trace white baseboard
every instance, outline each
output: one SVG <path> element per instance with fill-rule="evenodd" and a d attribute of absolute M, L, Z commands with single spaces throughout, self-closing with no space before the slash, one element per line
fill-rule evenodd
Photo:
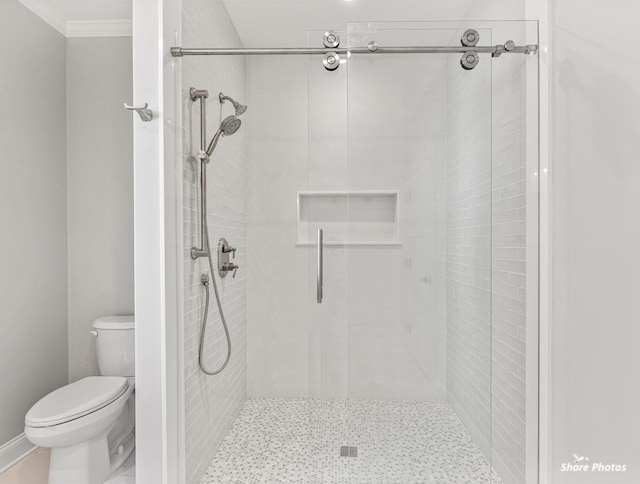
<path fill-rule="evenodd" d="M 0 447 L 0 474 L 24 458 L 38 448 L 38 447 L 34 445 L 25 437 L 24 432 L 13 439 L 1 446 Z"/>

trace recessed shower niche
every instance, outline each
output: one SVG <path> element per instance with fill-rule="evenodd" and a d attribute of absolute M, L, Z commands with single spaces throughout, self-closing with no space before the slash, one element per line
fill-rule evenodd
<path fill-rule="evenodd" d="M 370 246 L 400 246 L 399 231 L 399 214 L 398 191 L 390 190 L 370 191 L 317 191 L 297 192 L 297 246 L 307 246 L 316 245 L 315 235 L 318 229 L 323 229 L 325 236 L 324 244 L 328 246 L 347 246 L 351 245 Z"/>

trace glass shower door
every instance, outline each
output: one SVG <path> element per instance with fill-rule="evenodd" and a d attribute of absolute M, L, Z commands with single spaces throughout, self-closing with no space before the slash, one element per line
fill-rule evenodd
<path fill-rule="evenodd" d="M 474 53 L 473 45 L 454 53 L 366 53 L 367 48 L 434 46 L 461 47 L 462 37 L 479 36 L 478 45 L 491 46 L 514 40 L 518 46 L 537 43 L 535 24 L 521 22 L 369 22 L 352 24 L 341 35 L 339 68 L 328 71 L 314 55 L 309 58 L 309 192 L 297 196 L 309 248 L 310 352 L 310 439 L 316 443 L 317 471 L 321 473 L 329 461 L 348 482 L 527 482 L 535 479 L 537 408 L 535 404 L 537 365 L 537 58 L 508 54 L 496 59 L 489 53 Z M 309 33 L 309 47 L 322 46 L 323 32 Z"/>
<path fill-rule="evenodd" d="M 349 292 L 347 307 L 349 434 L 351 445 L 358 447 L 359 458 L 352 461 L 351 475 L 390 481 L 483 482 L 490 481 L 491 379 L 491 220 L 492 63 L 490 54 L 479 54 L 477 65 L 470 71 L 461 66 L 462 53 L 448 54 L 353 54 L 348 59 L 348 160 L 347 189 L 350 194 L 347 272 Z M 368 47 L 373 41 L 380 47 L 423 46 L 461 46 L 460 39 L 468 27 L 407 23 L 349 24 L 348 48 Z M 482 45 L 492 45 L 491 29 L 475 29 Z"/>
<path fill-rule="evenodd" d="M 348 324 L 347 320 L 349 295 L 348 260 L 351 255 L 348 244 L 349 229 L 348 148 L 348 104 L 347 71 L 342 63 L 334 72 L 326 70 L 320 56 L 314 55 L 308 58 L 309 89 L 308 96 L 309 129 L 308 134 L 309 181 L 307 193 L 298 193 L 298 208 L 304 224 L 302 232 L 308 244 L 310 326 L 309 331 L 309 395 L 311 399 L 309 419 L 309 437 L 312 451 L 310 468 L 316 482 L 334 482 L 348 477 L 349 459 L 340 457 L 341 446 L 346 445 L 348 432 Z M 313 32 L 308 35 L 310 47 L 322 47 L 324 32 Z M 346 39 L 346 32 L 340 32 L 342 38 Z M 322 238 L 319 245 L 319 230 Z"/>

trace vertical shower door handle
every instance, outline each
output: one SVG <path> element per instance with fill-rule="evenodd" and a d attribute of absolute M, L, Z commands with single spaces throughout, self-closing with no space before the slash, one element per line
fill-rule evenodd
<path fill-rule="evenodd" d="M 318 228 L 317 239 L 317 303 L 322 303 L 323 295 L 323 230 Z"/>

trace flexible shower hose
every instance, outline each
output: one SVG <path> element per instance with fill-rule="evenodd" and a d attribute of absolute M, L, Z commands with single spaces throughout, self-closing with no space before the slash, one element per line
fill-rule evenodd
<path fill-rule="evenodd" d="M 199 356 L 198 360 L 199 366 L 202 372 L 210 376 L 218 374 L 225 369 L 230 360 L 231 354 L 231 341 L 227 323 L 222 306 L 216 281 L 212 259 L 209 238 L 208 228 L 206 222 L 203 227 L 205 235 L 207 255 L 212 282 L 215 296 L 226 338 L 227 344 L 227 355 L 225 361 L 218 369 L 211 371 L 207 370 L 203 361 L 203 353 L 208 314 L 210 297 L 208 280 L 204 279 L 202 283 L 205 288 L 206 296 L 205 308 L 202 321 L 199 348 Z"/>

